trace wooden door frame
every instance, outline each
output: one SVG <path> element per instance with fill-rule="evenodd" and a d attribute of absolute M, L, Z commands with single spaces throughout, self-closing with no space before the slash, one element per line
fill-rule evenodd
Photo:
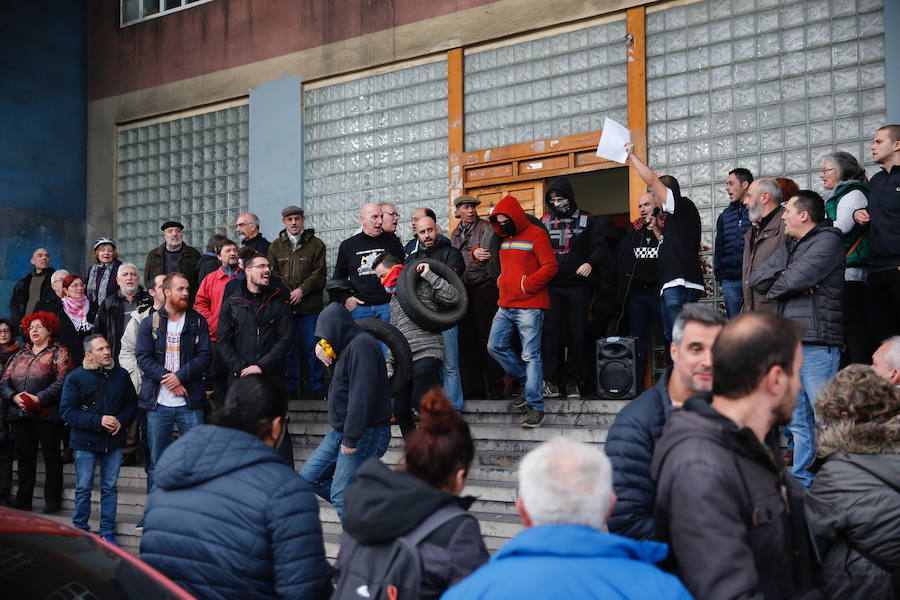
<path fill-rule="evenodd" d="M 451 231 L 455 225 L 453 199 L 474 187 L 496 186 L 556 176 L 620 167 L 621 164 L 596 157 L 595 151 L 601 132 L 596 131 L 500 147 L 466 152 L 464 146 L 464 48 L 456 48 L 448 51 L 448 207 Z M 636 154 L 646 162 L 647 158 L 646 132 L 647 126 L 646 92 L 645 6 L 640 6 L 626 10 L 628 127 L 631 131 Z M 629 166 L 629 206 L 632 220 L 638 216 L 637 202 L 646 187 L 633 167 Z"/>

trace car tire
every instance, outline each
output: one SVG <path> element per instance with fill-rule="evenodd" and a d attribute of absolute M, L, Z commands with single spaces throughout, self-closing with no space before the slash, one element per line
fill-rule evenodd
<path fill-rule="evenodd" d="M 499 254 L 501 238 L 492 227 L 483 237 L 482 242 L 484 249 L 491 253 L 491 257 L 486 265 L 486 269 L 491 278 L 496 281 L 500 274 L 500 267 Z M 527 213 L 526 216 L 531 223 L 549 234 L 546 227 L 540 219 Z"/>
<path fill-rule="evenodd" d="M 389 348 L 394 360 L 394 373 L 389 379 L 390 396 L 394 397 L 407 383 L 410 379 L 412 366 L 412 352 L 408 342 L 397 328 L 392 324 L 377 318 L 362 318 L 354 321 L 360 328 L 369 333 Z"/>
<path fill-rule="evenodd" d="M 466 288 L 460 277 L 445 263 L 431 259 L 423 258 L 410 261 L 401 272 L 397 284 L 397 298 L 407 316 L 415 323 L 427 331 L 438 333 L 450 329 L 463 319 L 468 309 L 468 300 Z M 432 272 L 445 280 L 459 292 L 460 300 L 454 306 L 444 310 L 436 311 L 431 309 L 420 299 L 415 290 L 419 275 L 416 270 L 416 266 L 423 263 L 428 264 Z"/>

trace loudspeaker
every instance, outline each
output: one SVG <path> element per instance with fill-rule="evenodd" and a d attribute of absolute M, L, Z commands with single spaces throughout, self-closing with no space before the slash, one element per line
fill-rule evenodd
<path fill-rule="evenodd" d="M 611 337 L 596 340 L 597 380 L 597 396 L 602 399 L 629 399 L 636 396 L 636 338 L 630 337 Z"/>

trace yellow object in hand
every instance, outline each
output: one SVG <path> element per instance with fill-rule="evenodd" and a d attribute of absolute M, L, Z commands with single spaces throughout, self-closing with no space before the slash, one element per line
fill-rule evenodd
<path fill-rule="evenodd" d="M 326 355 L 333 359 L 338 358 L 336 353 L 328 341 L 323 338 L 318 341 L 318 345 L 321 346 L 323 350 Z"/>

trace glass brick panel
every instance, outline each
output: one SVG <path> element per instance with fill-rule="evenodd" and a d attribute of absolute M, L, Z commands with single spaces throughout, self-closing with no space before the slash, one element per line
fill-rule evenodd
<path fill-rule="evenodd" d="M 248 210 L 249 105 L 242 105 L 120 131 L 118 137 L 117 189 L 118 199 L 116 240 L 119 257 L 136 264 L 142 277 L 146 254 L 161 243 L 160 224 L 169 219 L 179 220 L 185 225 L 184 238 L 187 244 L 202 250 L 211 235 L 219 233 L 233 237 L 233 226 L 238 215 Z"/>
<path fill-rule="evenodd" d="M 527 42 L 465 55 L 465 150 L 469 151 L 575 134 L 599 129 L 605 116 L 622 121 L 627 113 L 625 24 L 624 19 Z M 688 55 L 689 41 L 701 34 L 691 34 L 683 18 L 669 17 L 681 25 L 673 28 L 665 21 L 655 22 L 651 13 L 647 22 L 648 31 L 658 27 L 658 36 L 647 43 L 648 69 L 675 75 L 648 90 L 649 99 L 665 95 L 667 87 L 679 94 L 686 92 L 690 83 L 685 73 L 689 65 L 703 64 L 705 56 Z M 660 55 L 661 60 L 655 61 L 653 54 Z"/>
<path fill-rule="evenodd" d="M 304 92 L 304 198 L 307 223 L 326 244 L 328 271 L 332 271 L 340 243 L 358 231 L 357 211 L 364 203 L 389 201 L 396 205 L 401 216 L 398 233 L 403 240 L 410 239 L 410 216 L 415 207 L 426 206 L 434 209 L 443 228 L 447 229 L 447 63 L 441 61 L 341 83 Z M 496 134 L 501 117 L 497 109 L 499 97 L 490 93 L 504 82 L 510 82 L 509 73 L 497 70 L 496 57 L 481 62 L 481 77 L 466 90 L 466 111 L 478 106 L 478 118 L 467 125 L 476 131 L 475 135 Z M 513 97 L 525 92 L 506 84 L 506 89 Z"/>

